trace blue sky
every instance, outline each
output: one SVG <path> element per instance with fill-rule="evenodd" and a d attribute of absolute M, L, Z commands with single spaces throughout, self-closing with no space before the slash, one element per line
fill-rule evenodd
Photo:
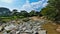
<path fill-rule="evenodd" d="M 34 10 L 38 11 L 47 5 L 47 0 L 0 0 L 0 7 L 5 7 L 10 9 L 11 10 L 16 9 L 20 11 L 23 10 L 25 10 L 29 12 L 32 10 Z"/>

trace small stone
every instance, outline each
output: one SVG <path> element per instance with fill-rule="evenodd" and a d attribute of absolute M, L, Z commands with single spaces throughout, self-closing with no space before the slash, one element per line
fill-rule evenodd
<path fill-rule="evenodd" d="M 56 29 L 57 32 L 60 32 L 60 29 Z"/>
<path fill-rule="evenodd" d="M 32 32 L 32 30 L 27 30 L 24 32 Z"/>
<path fill-rule="evenodd" d="M 0 32 L 3 28 L 2 25 L 1 27 L 0 25 Z"/>
<path fill-rule="evenodd" d="M 47 34 L 46 31 L 47 30 L 41 30 L 37 32 L 40 34 Z"/>
<path fill-rule="evenodd" d="M 20 34 L 20 31 L 17 31 L 16 34 Z"/>

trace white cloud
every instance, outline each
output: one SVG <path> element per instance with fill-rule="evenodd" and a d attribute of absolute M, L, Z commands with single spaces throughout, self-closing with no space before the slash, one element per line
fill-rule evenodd
<path fill-rule="evenodd" d="M 42 5 L 42 1 L 38 1 L 40 2 L 35 2 L 31 3 L 31 4 L 33 8 L 38 8 L 42 6 L 39 5 Z"/>
<path fill-rule="evenodd" d="M 30 4 L 33 6 L 33 8 L 36 8 L 37 9 L 41 7 L 45 7 L 47 5 L 47 2 L 44 1 L 47 1 L 47 0 L 42 0 L 37 2 L 34 2 Z M 44 2 L 44 3 L 43 2 Z"/>
<path fill-rule="evenodd" d="M 28 2 L 30 1 L 26 1 L 26 3 L 20 8 L 20 12 L 21 10 L 25 10 L 29 12 L 32 10 L 34 10 L 30 3 Z"/>
<path fill-rule="evenodd" d="M 0 0 L 0 2 L 8 3 L 12 3 L 14 1 L 12 0 Z"/>
<path fill-rule="evenodd" d="M 42 7 L 48 6 L 47 5 L 48 3 L 44 3 Z"/>
<path fill-rule="evenodd" d="M 38 11 L 36 9 L 40 8 L 41 6 L 42 8 L 46 6 L 48 4 L 46 3 L 47 2 L 43 3 L 45 0 L 40 1 L 36 2 L 29 3 L 29 1 L 27 0 L 25 4 L 22 6 L 20 10 L 25 10 L 29 12 L 32 10 Z"/>

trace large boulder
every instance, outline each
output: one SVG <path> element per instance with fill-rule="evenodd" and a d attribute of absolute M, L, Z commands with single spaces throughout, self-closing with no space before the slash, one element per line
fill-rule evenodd
<path fill-rule="evenodd" d="M 11 25 L 5 27 L 5 30 L 9 31 L 15 29 L 16 27 L 16 26 L 11 24 Z"/>
<path fill-rule="evenodd" d="M 1 25 L 0 27 L 0 31 L 2 31 L 3 27 Z"/>

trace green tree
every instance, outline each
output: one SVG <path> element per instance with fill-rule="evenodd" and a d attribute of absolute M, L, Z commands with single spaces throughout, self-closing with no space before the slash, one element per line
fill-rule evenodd
<path fill-rule="evenodd" d="M 55 19 L 58 21 L 60 21 L 60 0 L 49 0 L 48 3 L 49 1 L 49 5 L 55 7 L 56 9 L 57 14 Z"/>
<path fill-rule="evenodd" d="M 24 10 L 20 12 L 20 16 L 28 17 L 28 12 Z"/>
<path fill-rule="evenodd" d="M 45 16 L 49 17 L 51 20 L 51 17 L 55 19 L 56 21 L 60 21 L 60 0 L 48 0 L 48 4 L 46 8 L 42 9 L 42 12 L 41 13 Z"/>
<path fill-rule="evenodd" d="M 53 7 L 51 7 L 47 6 L 47 7 L 41 10 L 41 14 L 47 18 L 53 20 L 55 20 L 55 18 L 57 14 L 56 9 Z"/>
<path fill-rule="evenodd" d="M 33 10 L 28 14 L 31 16 L 36 16 L 37 14 L 35 10 Z"/>
<path fill-rule="evenodd" d="M 14 16 L 18 16 L 19 13 L 17 9 L 14 9 L 12 12 L 13 17 Z"/>
<path fill-rule="evenodd" d="M 19 18 L 19 13 L 17 9 L 13 9 L 11 14 L 12 16 L 10 17 L 13 17 L 15 19 Z"/>
<path fill-rule="evenodd" d="M 41 12 L 36 11 L 36 16 L 43 16 L 39 13 Z"/>

